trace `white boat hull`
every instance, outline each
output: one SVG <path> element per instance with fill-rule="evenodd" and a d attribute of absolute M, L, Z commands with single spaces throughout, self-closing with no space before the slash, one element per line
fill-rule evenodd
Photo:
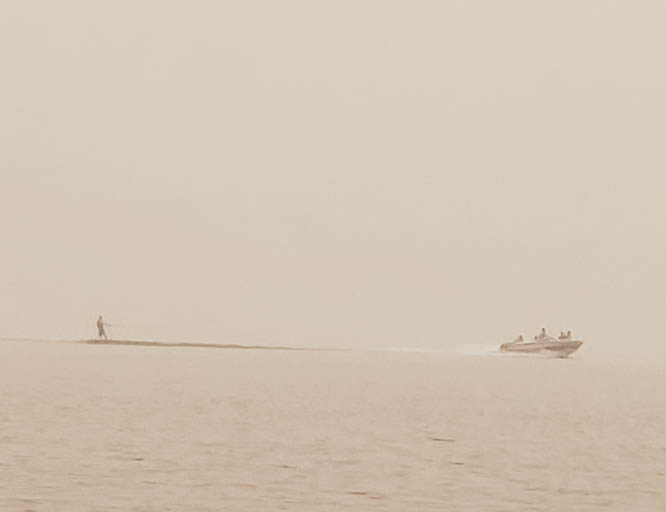
<path fill-rule="evenodd" d="M 559 357 L 564 358 L 568 357 L 577 350 L 583 344 L 583 340 L 535 340 L 537 341 L 515 342 L 511 342 L 505 343 L 500 346 L 500 351 L 505 352 L 540 354 L 548 354 L 554 357 Z"/>

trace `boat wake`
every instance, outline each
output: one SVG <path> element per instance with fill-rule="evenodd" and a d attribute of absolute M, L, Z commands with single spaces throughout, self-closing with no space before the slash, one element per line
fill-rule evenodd
<path fill-rule="evenodd" d="M 391 347 L 387 349 L 380 349 L 383 351 L 407 353 L 422 353 L 426 354 L 430 353 L 435 354 L 442 354 L 451 353 L 450 349 L 440 349 L 420 347 Z"/>
<path fill-rule="evenodd" d="M 270 345 L 256 345 L 228 344 L 197 342 L 173 342 L 153 340 L 89 339 L 53 339 L 18 337 L 0 337 L 0 342 L 37 343 L 45 343 L 49 344 L 56 343 L 96 345 L 121 346 L 158 347 L 189 348 L 226 349 L 259 350 L 300 351 L 334 350 L 336 349 L 328 349 L 308 347 L 301 347 Z"/>
<path fill-rule="evenodd" d="M 467 344 L 463 345 L 456 346 L 456 353 L 460 355 L 471 356 L 495 356 L 502 355 L 500 352 L 497 344 Z"/>
<path fill-rule="evenodd" d="M 134 346 L 157 347 L 195 348 L 222 349 L 268 350 L 280 350 L 284 351 L 293 350 L 319 350 L 314 348 L 295 347 L 285 346 L 255 345 L 229 344 L 206 343 L 198 342 L 175 342 L 155 341 L 133 340 L 112 340 L 87 339 L 76 341 L 80 343 L 95 345 L 112 345 Z"/>

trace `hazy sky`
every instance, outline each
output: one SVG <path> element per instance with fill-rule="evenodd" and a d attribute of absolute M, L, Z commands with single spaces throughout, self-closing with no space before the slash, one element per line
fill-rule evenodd
<path fill-rule="evenodd" d="M 663 346 L 666 293 L 666 1 L 328 1 L 115 1 L 15 1 L 3 3 L 0 27 L 0 336 L 84 337 L 93 335 L 96 316 L 134 328 L 112 331 L 115 336 L 251 343 L 362 347 L 415 346 L 442 348 L 464 343 L 487 343 L 536 332 L 537 328 L 572 329 L 595 347 Z"/>

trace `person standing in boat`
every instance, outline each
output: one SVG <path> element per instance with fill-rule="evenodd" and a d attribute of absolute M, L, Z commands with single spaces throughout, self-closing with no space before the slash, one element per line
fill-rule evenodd
<path fill-rule="evenodd" d="M 104 328 L 104 323 L 103 316 L 101 315 L 100 314 L 97 320 L 98 338 L 106 340 L 108 340 L 108 338 Z"/>

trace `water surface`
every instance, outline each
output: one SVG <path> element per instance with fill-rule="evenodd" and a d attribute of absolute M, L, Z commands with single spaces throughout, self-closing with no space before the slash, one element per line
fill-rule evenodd
<path fill-rule="evenodd" d="M 666 403 L 661 395 L 664 375 L 659 366 L 587 361 L 583 351 L 571 360 L 473 355 L 462 353 L 280 351 L 12 342 L 0 342 L 0 511 L 62 511 L 375 510 L 613 510 L 666 510 Z"/>

